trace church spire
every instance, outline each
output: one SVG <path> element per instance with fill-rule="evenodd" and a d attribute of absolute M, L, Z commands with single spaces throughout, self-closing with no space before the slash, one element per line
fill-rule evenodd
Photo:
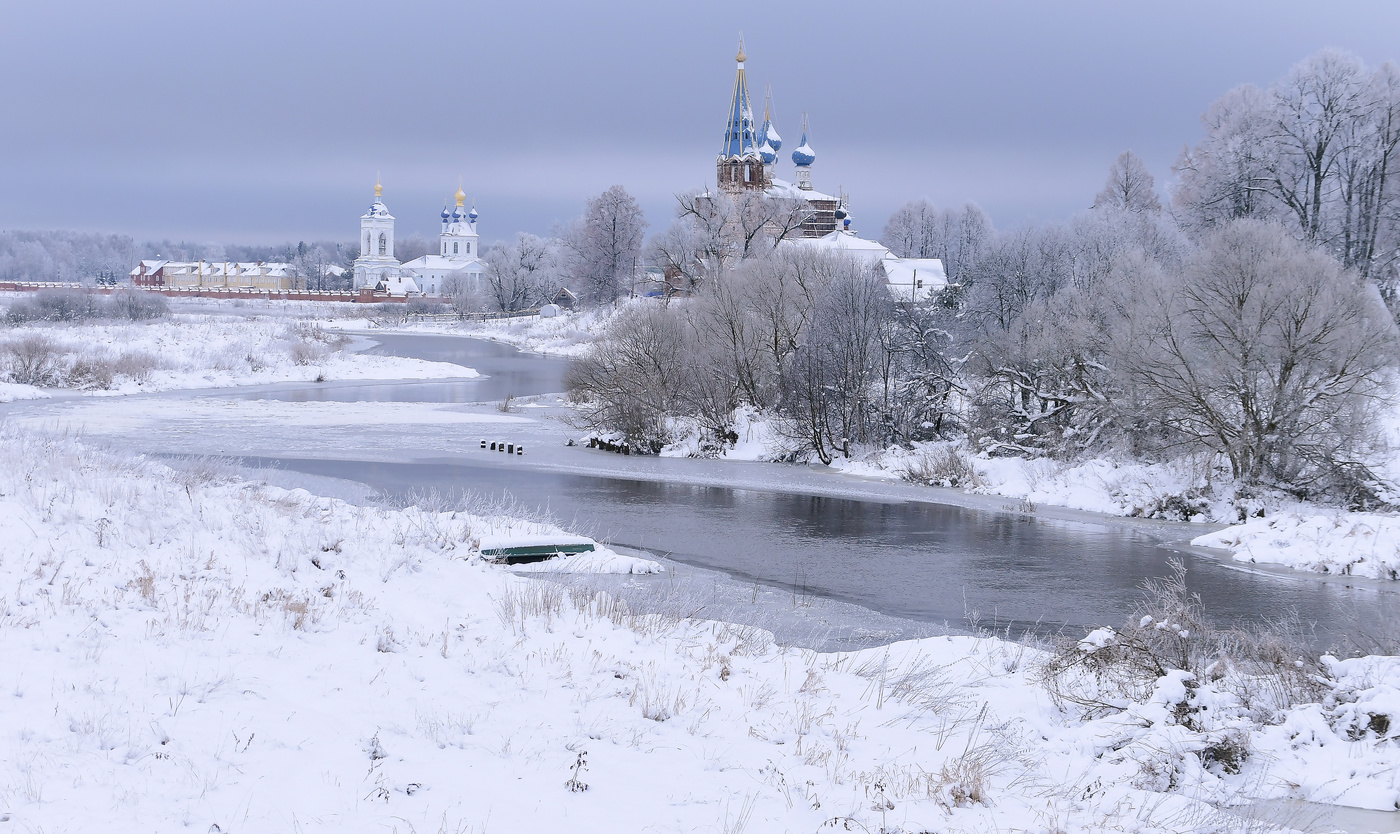
<path fill-rule="evenodd" d="M 735 57 L 737 67 L 733 95 L 728 118 L 724 143 L 720 157 L 724 159 L 742 158 L 746 156 L 756 155 L 758 143 L 755 139 L 753 112 L 747 84 L 745 69 L 746 56 L 741 32 L 739 50 Z"/>

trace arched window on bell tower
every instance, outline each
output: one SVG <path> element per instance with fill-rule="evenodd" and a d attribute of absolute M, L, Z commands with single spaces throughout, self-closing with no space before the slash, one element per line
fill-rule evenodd
<path fill-rule="evenodd" d="M 378 254 L 382 256 L 387 254 L 387 236 L 382 232 L 379 236 L 378 247 Z"/>

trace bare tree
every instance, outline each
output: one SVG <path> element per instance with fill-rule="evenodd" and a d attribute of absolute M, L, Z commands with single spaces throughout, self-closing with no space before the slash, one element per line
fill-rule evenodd
<path fill-rule="evenodd" d="M 512 241 L 494 246 L 484 255 L 486 288 L 494 305 L 502 311 L 516 311 L 537 306 L 545 302 L 558 287 L 559 277 L 559 245 L 557 241 L 522 232 Z"/>
<path fill-rule="evenodd" d="M 1378 267 L 1385 271 L 1393 259 L 1379 243 L 1392 237 L 1397 219 L 1393 183 L 1400 137 L 1400 73 L 1389 63 L 1371 71 L 1356 57 L 1328 49 L 1306 59 L 1266 92 L 1247 86 L 1233 90 L 1211 106 L 1203 120 L 1207 135 L 1199 145 L 1182 155 L 1176 167 L 1179 178 L 1172 203 L 1184 225 L 1201 232 L 1241 217 L 1288 219 L 1303 240 L 1327 247 L 1345 267 L 1354 267 L 1365 277 Z"/>
<path fill-rule="evenodd" d="M 1122 152 L 1112 165 L 1104 188 L 1096 195 L 1093 208 L 1101 210 L 1121 211 L 1132 213 L 1157 213 L 1161 211 L 1161 204 L 1155 189 L 1155 180 L 1141 159 L 1130 150 Z"/>
<path fill-rule="evenodd" d="M 638 271 L 644 230 L 647 224 L 638 202 L 619 184 L 588 201 L 584 215 L 573 223 L 565 237 L 566 244 L 571 252 L 573 276 L 580 282 L 586 298 L 593 303 L 611 303 L 629 291 Z"/>
<path fill-rule="evenodd" d="M 704 283 L 724 274 L 740 261 L 768 257 L 780 243 L 798 236 L 803 222 L 812 214 L 810 204 L 800 198 L 776 197 L 753 190 L 736 195 L 693 192 L 677 195 L 677 215 L 671 226 L 648 244 L 648 261 L 666 270 L 672 288 L 692 292 Z"/>
<path fill-rule="evenodd" d="M 820 295 L 806 340 L 783 362 L 781 410 L 794 434 L 815 453 L 823 463 L 830 463 L 835 452 L 843 448 L 846 442 L 863 443 L 879 435 L 881 427 L 882 330 L 892 314 L 893 303 L 884 281 L 871 266 L 842 258 L 837 274 Z"/>
<path fill-rule="evenodd" d="M 968 203 L 959 211 L 938 209 L 926 200 L 916 200 L 905 204 L 893 214 L 882 232 L 881 240 L 896 256 L 904 258 L 936 258 L 942 260 L 948 280 L 955 282 L 961 280 L 962 273 L 971 266 L 992 231 L 990 220 L 982 209 L 974 204 Z"/>
<path fill-rule="evenodd" d="M 1298 243 L 1279 225 L 1241 219 L 1219 230 L 1186 264 L 1179 280 L 1167 276 L 1156 282 L 1146 282 L 1130 324 L 1125 363 L 1134 382 L 1143 388 L 1162 423 L 1185 440 L 1227 457 L 1235 477 L 1247 485 L 1266 482 L 1303 487 L 1338 477 L 1355 485 L 1370 477 L 1362 452 L 1369 437 L 1373 406 L 1386 394 L 1385 376 L 1393 362 L 1395 329 L 1374 291 L 1322 252 Z"/>
<path fill-rule="evenodd" d="M 657 453 L 672 439 L 671 420 L 685 412 L 689 365 L 685 324 L 679 315 L 665 307 L 647 305 L 629 308 L 620 314 L 588 353 L 571 364 L 564 379 L 571 398 L 582 405 L 576 418 L 587 428 L 604 432 L 621 432 L 631 446 L 639 451 Z"/>

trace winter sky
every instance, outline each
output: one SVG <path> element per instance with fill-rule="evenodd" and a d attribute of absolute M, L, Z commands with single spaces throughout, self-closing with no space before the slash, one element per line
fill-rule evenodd
<path fill-rule="evenodd" d="M 779 131 L 786 140 L 777 175 L 789 179 L 803 111 L 810 113 L 816 187 L 849 192 L 858 230 L 876 236 L 891 211 L 910 198 L 926 197 L 942 206 L 979 202 L 1000 226 L 1068 216 L 1090 204 L 1116 154 L 1129 147 L 1145 158 L 1162 185 L 1179 150 L 1199 137 L 1199 116 L 1212 99 L 1240 82 L 1270 83 L 1305 55 L 1328 46 L 1352 51 L 1371 64 L 1399 58 L 1400 4 L 1378 0 L 1261 0 L 1257 2 L 862 2 L 742 3 L 245 0 L 235 3 L 153 0 L 24 0 L 8 5 L 0 35 L 0 176 L 0 229 L 64 228 L 212 242 L 352 239 L 379 171 L 401 234 L 433 234 L 443 201 L 461 182 L 482 213 L 482 234 L 489 241 L 523 230 L 541 233 L 579 213 L 585 198 L 620 183 L 640 199 L 655 232 L 671 220 L 672 194 L 711 183 L 731 90 L 738 33 L 744 30 L 750 84 L 758 95 L 771 83 Z"/>

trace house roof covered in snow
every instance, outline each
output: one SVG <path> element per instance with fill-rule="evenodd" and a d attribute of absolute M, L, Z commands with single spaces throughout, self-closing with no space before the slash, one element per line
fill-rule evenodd
<path fill-rule="evenodd" d="M 428 271 L 451 272 L 455 271 L 478 272 L 485 271 L 485 262 L 476 257 L 455 258 L 434 254 L 427 254 L 406 262 L 402 265 L 403 269 L 418 272 Z"/>
<path fill-rule="evenodd" d="M 936 293 L 948 285 L 947 278 L 941 259 L 931 259 L 897 258 L 891 257 L 880 261 L 892 294 L 897 299 L 919 302 L 928 300 Z"/>
<path fill-rule="evenodd" d="M 805 245 L 833 251 L 845 252 L 869 263 L 875 263 L 892 256 L 889 249 L 876 241 L 863 239 L 848 231 L 838 230 L 817 238 L 798 238 L 790 241 L 796 245 Z"/>
<path fill-rule="evenodd" d="M 765 193 L 773 197 L 798 198 L 813 201 L 827 201 L 840 202 L 839 197 L 814 190 L 804 190 L 791 183 L 777 178 L 772 178 L 770 186 Z"/>

